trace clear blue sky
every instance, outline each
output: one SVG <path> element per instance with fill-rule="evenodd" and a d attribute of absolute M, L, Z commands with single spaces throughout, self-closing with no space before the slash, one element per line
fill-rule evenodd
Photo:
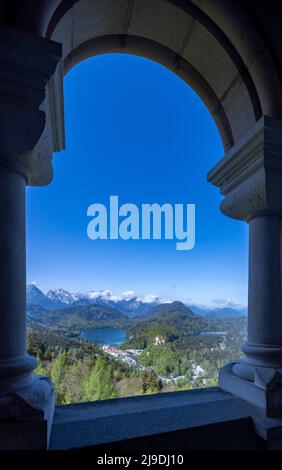
<path fill-rule="evenodd" d="M 246 303 L 247 289 L 247 226 L 243 223 L 229 219 L 221 214 L 219 207 L 221 198 L 219 190 L 206 181 L 206 173 L 224 153 L 218 131 L 208 111 L 195 93 L 177 76 L 162 66 L 146 59 L 127 55 L 107 54 L 90 59 L 76 66 L 65 78 L 65 118 L 67 150 L 54 155 L 54 180 L 48 187 L 27 188 L 27 237 L 28 241 L 27 260 L 28 282 L 36 282 L 43 290 L 60 287 L 76 291 L 107 289 L 116 294 L 130 290 L 140 295 L 153 294 L 208 305 L 214 299 L 219 305 L 222 299 L 229 299 L 236 303 Z M 172 203 L 196 203 L 196 247 L 190 251 L 176 251 L 174 240 L 91 240 L 87 238 L 87 207 L 96 201 L 108 205 L 109 195 L 118 195 L 121 203 Z"/>

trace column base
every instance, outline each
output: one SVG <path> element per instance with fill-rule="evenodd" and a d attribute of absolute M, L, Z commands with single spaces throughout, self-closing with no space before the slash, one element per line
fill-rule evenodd
<path fill-rule="evenodd" d="M 253 380 L 248 380 L 239 376 L 234 374 L 234 370 L 238 369 L 241 363 L 238 361 L 233 363 L 228 364 L 219 370 L 219 387 L 224 390 L 227 391 L 251 404 L 256 406 L 262 409 L 267 417 L 282 417 L 282 371 L 276 369 L 265 367 L 253 367 Z"/>
<path fill-rule="evenodd" d="M 26 386 L 13 391 L 7 392 L 0 396 L 0 450 L 30 450 L 47 449 L 49 444 L 49 439 L 53 418 L 55 402 L 54 386 L 48 377 L 37 375 L 32 375 L 30 384 Z"/>

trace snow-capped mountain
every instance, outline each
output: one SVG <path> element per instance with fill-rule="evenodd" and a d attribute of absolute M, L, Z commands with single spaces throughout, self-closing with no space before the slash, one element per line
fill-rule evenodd
<path fill-rule="evenodd" d="M 31 284 L 27 286 L 27 304 L 30 305 L 38 305 L 45 308 L 50 309 L 60 308 L 61 303 L 57 301 L 54 299 L 48 298 L 38 287 L 33 284 Z"/>
<path fill-rule="evenodd" d="M 114 295 L 108 290 L 91 291 L 85 294 L 81 293 L 72 293 L 61 288 L 54 290 L 49 290 L 45 295 L 36 285 L 32 284 L 27 286 L 27 306 L 36 305 L 52 310 L 64 309 L 68 307 L 77 306 L 97 305 L 110 307 L 118 310 L 129 317 L 133 317 L 147 314 L 155 307 L 159 305 L 172 303 L 172 300 L 163 298 L 154 295 L 138 296 L 130 290 L 119 295 Z M 195 313 L 207 318 L 211 318 L 215 319 L 236 317 L 241 316 L 246 316 L 246 308 L 230 308 L 232 307 L 211 308 L 189 304 L 187 306 Z"/>
<path fill-rule="evenodd" d="M 27 286 L 27 297 L 31 303 L 37 304 L 41 302 L 44 302 L 46 298 L 42 291 L 33 284 L 31 284 Z"/>
<path fill-rule="evenodd" d="M 37 287 L 32 284 L 27 286 L 27 305 L 38 305 L 45 308 L 54 309 L 59 309 L 77 305 L 103 305 L 113 307 L 118 309 L 123 313 L 129 316 L 133 316 L 142 315 L 155 306 L 164 303 L 168 303 L 172 301 L 169 299 L 165 299 L 152 295 L 148 295 L 143 297 L 137 296 L 134 292 L 130 291 L 125 292 L 118 296 L 113 294 L 109 291 L 105 290 L 95 291 L 91 291 L 86 294 L 72 293 L 61 288 L 54 290 L 49 290 L 46 295 Z"/>
<path fill-rule="evenodd" d="M 54 290 L 49 290 L 46 295 L 47 298 L 53 301 L 59 302 L 64 304 L 71 305 L 75 303 L 80 300 L 80 298 L 79 294 L 74 294 L 67 291 L 61 288 Z"/>
<path fill-rule="evenodd" d="M 169 303 L 172 301 L 170 299 L 166 299 L 153 295 L 149 295 L 142 297 L 136 295 L 133 291 L 129 291 L 125 292 L 118 296 L 113 294 L 109 291 L 103 290 L 101 291 L 93 291 L 89 293 L 84 298 L 88 298 L 88 301 L 103 305 L 107 305 L 114 306 L 127 315 L 132 316 L 141 315 L 145 313 L 154 306 L 165 303 Z"/>

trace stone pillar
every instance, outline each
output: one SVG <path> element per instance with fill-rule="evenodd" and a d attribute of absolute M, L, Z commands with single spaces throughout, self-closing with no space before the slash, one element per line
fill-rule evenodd
<path fill-rule="evenodd" d="M 56 43 L 1 25 L 0 30 L 1 47 L 0 52 L 0 229 L 0 449 L 47 449 L 54 408 L 54 387 L 48 378 L 32 374 L 37 364 L 37 360 L 26 353 L 26 270 L 25 247 L 25 186 L 32 181 L 34 168 L 39 166 L 33 151 L 45 127 L 45 115 L 39 108 L 45 97 L 45 88 L 56 67 L 61 55 L 61 47 Z"/>
<path fill-rule="evenodd" d="M 258 214 L 249 221 L 249 290 L 248 313 L 248 340 L 246 344 L 241 347 L 246 356 L 239 363 L 234 365 L 233 372 L 240 377 L 250 380 L 254 380 L 254 373 L 255 367 L 259 367 L 263 365 L 267 367 L 273 368 L 282 366 L 282 324 L 280 252 L 280 216 L 272 214 Z"/>
<path fill-rule="evenodd" d="M 281 262 L 280 221 L 282 214 L 282 123 L 264 116 L 256 125 L 243 141 L 237 144 L 209 173 L 209 180 L 220 188 L 225 197 L 221 205 L 222 211 L 229 216 L 249 223 L 249 287 L 248 310 L 248 339 L 246 344 L 242 346 L 243 357 L 219 370 L 219 386 L 265 411 L 267 417 L 282 417 L 282 312 L 281 289 Z"/>
<path fill-rule="evenodd" d="M 1 223 L 0 238 L 0 322 L 1 326 L 0 333 L 0 392 L 13 389 L 19 385 L 24 386 L 29 384 L 31 380 L 30 372 L 36 365 L 36 360 L 26 354 L 26 293 L 25 270 L 25 181 L 24 175 L 0 165 L 0 186 L 1 190 L 0 207 L 0 219 Z"/>

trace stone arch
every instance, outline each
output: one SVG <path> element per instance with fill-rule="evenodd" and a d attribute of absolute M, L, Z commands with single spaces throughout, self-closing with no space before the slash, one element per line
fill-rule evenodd
<path fill-rule="evenodd" d="M 84 60 L 97 55 L 108 53 L 125 53 L 148 58 L 165 66 L 185 81 L 190 87 L 196 91 L 199 96 L 206 105 L 213 117 L 219 130 L 225 149 L 227 149 L 233 145 L 234 141 L 231 127 L 223 107 L 214 92 L 209 85 L 193 66 L 183 59 L 182 57 L 175 54 L 168 48 L 148 39 L 136 36 L 118 35 L 109 35 L 95 38 L 83 43 L 71 51 L 64 59 L 64 73 L 66 73 L 77 64 Z"/>
<path fill-rule="evenodd" d="M 152 56 L 152 47 L 154 43 L 154 59 L 171 68 L 191 85 L 208 107 L 215 120 L 221 134 L 224 147 L 228 151 L 264 114 L 278 120 L 282 118 L 282 57 L 279 41 L 279 8 L 277 4 L 273 5 L 270 13 L 267 2 L 258 2 L 255 7 L 250 2 L 215 0 L 44 0 L 36 3 L 32 0 L 26 0 L 24 7 L 19 0 L 15 0 L 13 8 L 6 0 L 0 11 L 0 18 L 4 23 L 62 43 L 64 57 L 74 50 L 93 41 L 99 42 L 106 38 L 120 36 L 127 47 L 134 41 L 135 54 Z M 48 132 L 54 142 L 50 145 L 49 154 L 64 147 L 63 122 L 51 122 L 52 129 L 44 132 L 46 141 Z M 34 176 L 33 184 L 43 184 L 47 182 L 46 178 L 40 183 L 40 178 Z M 59 101 L 57 90 L 53 90 L 51 99 Z M 60 110 L 47 110 L 45 114 L 62 114 Z M 160 50 L 162 45 L 166 52 Z M 117 45 L 118 52 L 121 46 Z"/>
<path fill-rule="evenodd" d="M 239 137 L 250 128 L 261 115 L 261 108 L 254 84 L 238 54 L 233 49 L 231 44 L 214 24 L 206 21 L 207 16 L 189 2 L 190 8 L 179 2 L 170 2 L 162 0 L 137 0 L 133 1 L 123 0 L 79 0 L 67 11 L 48 32 L 51 39 L 63 44 L 63 58 L 68 68 L 83 58 L 103 52 L 129 52 L 151 58 L 161 63 L 182 77 L 200 96 L 207 105 L 217 124 L 225 149 L 230 148 Z"/>
<path fill-rule="evenodd" d="M 220 131 L 226 154 L 208 174 L 209 181 L 219 187 L 224 197 L 221 206 L 222 211 L 232 218 L 247 221 L 249 225 L 249 280 L 248 339 L 242 350 L 246 355 L 219 370 L 219 387 L 262 410 L 253 417 L 257 434 L 270 443 L 268 448 L 281 448 L 281 444 L 269 421 L 262 417 L 282 417 L 282 309 L 281 260 L 282 244 L 281 229 L 282 207 L 282 92 L 281 3 L 273 0 L 135 0 L 15 0 L 1 0 L 0 5 L 1 66 L 0 127 L 1 148 L 0 163 L 0 215 L 1 225 L 0 238 L 1 280 L 0 286 L 1 318 L 0 364 L 1 448 L 47 448 L 54 408 L 54 389 L 48 378 L 31 374 L 37 361 L 26 353 L 25 252 L 25 185 L 46 185 L 52 180 L 52 153 L 64 148 L 63 89 L 63 75 L 69 68 L 90 55 L 108 52 L 129 52 L 156 60 L 187 81 L 207 105 Z M 214 409 L 220 416 L 221 398 Z M 242 407 L 238 405 L 236 417 L 241 416 Z M 93 432 L 85 445 L 93 444 Z M 91 422 L 97 428 L 97 418 Z"/>
<path fill-rule="evenodd" d="M 52 179 L 51 154 L 65 147 L 64 134 L 62 84 L 63 75 L 74 65 L 84 59 L 98 54 L 110 52 L 129 53 L 149 58 L 160 63 L 174 72 L 190 85 L 207 106 L 218 128 L 226 152 L 245 136 L 264 114 L 279 119 L 282 114 L 282 98 L 280 81 L 278 71 L 263 40 L 263 35 L 256 22 L 252 22 L 252 15 L 247 16 L 239 2 L 232 2 L 232 6 L 221 0 L 210 1 L 156 0 L 66 0 L 60 1 L 54 0 L 43 8 L 37 28 L 41 29 L 42 35 L 62 44 L 63 60 L 47 90 L 47 98 L 43 106 L 46 116 L 46 125 L 43 135 L 33 152 L 34 168 L 32 184 L 45 184 Z"/>
<path fill-rule="evenodd" d="M 230 148 L 264 113 L 277 118 L 281 113 L 282 101 L 278 99 L 279 80 L 259 30 L 246 15 L 239 3 L 230 5 L 220 0 L 212 2 L 173 0 L 66 0 L 61 2 L 51 17 L 46 30 L 46 36 L 63 43 L 63 58 L 72 54 L 74 48 L 76 57 L 81 50 L 85 54 L 87 48 L 94 54 L 100 53 L 94 47 L 94 41 L 100 50 L 104 38 L 106 50 L 121 52 L 127 48 L 131 49 L 132 41 L 135 54 L 152 57 L 152 44 L 155 44 L 154 59 L 162 63 L 186 79 L 208 106 L 218 125 L 225 148 Z M 208 88 L 203 94 L 203 81 Z M 120 42 L 112 38 L 120 36 Z M 217 101 L 216 112 L 214 106 L 215 98 Z M 110 47 L 110 36 L 114 41 Z"/>

